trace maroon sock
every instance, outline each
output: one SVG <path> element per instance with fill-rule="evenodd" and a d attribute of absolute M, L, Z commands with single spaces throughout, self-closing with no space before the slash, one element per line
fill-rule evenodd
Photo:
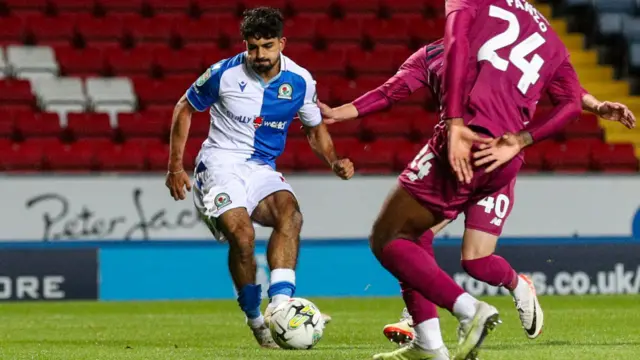
<path fill-rule="evenodd" d="M 457 298 L 464 293 L 464 290 L 453 281 L 443 270 L 439 268 L 434 258 L 423 248 L 414 242 L 404 239 L 397 239 L 388 243 L 382 250 L 379 259 L 382 265 L 400 281 L 419 292 L 425 298 L 437 305 L 450 311 L 453 311 L 453 306 Z"/>
<path fill-rule="evenodd" d="M 504 258 L 494 254 L 489 256 L 472 260 L 462 260 L 462 267 L 469 275 L 475 279 L 494 286 L 503 286 L 511 291 L 515 289 L 518 281 L 518 276 L 516 272 Z"/>
<path fill-rule="evenodd" d="M 438 314 L 436 305 L 427 299 L 418 292 L 403 282 L 400 282 L 403 298 L 408 311 L 412 318 L 414 326 L 430 319 L 438 318 Z M 433 248 L 433 240 L 434 236 L 433 231 L 429 230 L 420 237 L 418 242 L 423 249 L 432 257 L 434 257 Z"/>

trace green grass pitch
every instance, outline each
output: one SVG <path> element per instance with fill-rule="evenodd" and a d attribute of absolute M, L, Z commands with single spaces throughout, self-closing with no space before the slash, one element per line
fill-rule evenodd
<path fill-rule="evenodd" d="M 333 322 L 326 327 L 324 336 L 316 348 L 306 351 L 266 350 L 259 348 L 243 322 L 244 318 L 234 301 L 169 302 L 101 302 L 26 303 L 0 304 L 0 360 L 32 359 L 61 360 L 89 359 L 93 360 L 114 359 L 195 360 L 204 359 L 369 359 L 376 353 L 397 348 L 382 336 L 381 329 L 384 324 L 396 321 L 402 308 L 401 299 L 380 298 L 354 299 L 312 299 L 320 308 L 333 316 Z M 480 355 L 483 360 L 501 360 L 636 359 L 640 358 L 640 296 L 599 296 L 595 297 L 545 297 L 540 299 L 545 312 L 545 330 L 539 339 L 530 342 L 524 335 L 511 300 L 505 297 L 489 298 L 489 302 L 497 306 L 501 312 L 503 323 L 487 340 Z M 451 315 L 442 311 L 443 330 L 447 345 L 454 346 L 456 323 Z"/>

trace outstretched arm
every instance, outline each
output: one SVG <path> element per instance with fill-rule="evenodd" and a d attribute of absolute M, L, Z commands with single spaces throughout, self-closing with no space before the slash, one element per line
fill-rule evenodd
<path fill-rule="evenodd" d="M 636 124 L 636 120 L 634 115 L 627 106 L 621 103 L 606 101 L 602 102 L 589 93 L 582 89 L 583 93 L 582 98 L 582 109 L 588 111 L 597 115 L 604 119 L 619 122 L 629 129 L 634 128 Z"/>
<path fill-rule="evenodd" d="M 352 102 L 332 109 L 321 103 L 319 104 L 326 123 L 330 124 L 341 121 L 354 119 L 387 109 L 395 103 L 407 98 L 415 91 L 428 85 L 428 70 L 427 51 L 429 51 L 429 46 L 418 50 L 404 62 L 397 73 L 376 89 L 372 90 L 361 96 Z"/>

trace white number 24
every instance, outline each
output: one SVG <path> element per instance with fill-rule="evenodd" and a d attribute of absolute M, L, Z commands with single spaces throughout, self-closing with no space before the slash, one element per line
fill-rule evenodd
<path fill-rule="evenodd" d="M 540 76 L 539 72 L 545 61 L 538 54 L 534 54 L 531 61 L 526 61 L 526 57 L 545 43 L 545 39 L 537 32 L 533 34 L 515 46 L 510 52 L 508 61 L 500 57 L 496 51 L 513 44 L 518 38 L 520 34 L 520 25 L 515 14 L 496 6 L 491 5 L 489 11 L 491 17 L 502 19 L 508 22 L 508 27 L 506 31 L 490 39 L 479 49 L 477 57 L 479 61 L 485 60 L 490 62 L 495 68 L 502 71 L 506 71 L 510 62 L 524 73 L 518 83 L 518 88 L 522 94 L 526 94 L 529 87 L 537 82 Z"/>

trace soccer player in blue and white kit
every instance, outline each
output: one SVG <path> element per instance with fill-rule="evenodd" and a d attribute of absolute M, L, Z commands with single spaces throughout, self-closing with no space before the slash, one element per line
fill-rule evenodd
<path fill-rule="evenodd" d="M 166 184 L 175 200 L 185 199 L 184 188 L 191 190 L 189 177 L 183 169 L 183 153 L 188 134 L 192 112 L 209 110 L 211 117 L 211 129 L 196 159 L 194 202 L 202 218 L 217 239 L 229 241 L 229 269 L 238 293 L 238 301 L 259 344 L 264 347 L 276 347 L 268 328 L 268 321 L 274 308 L 295 294 L 295 274 L 302 223 L 302 215 L 292 188 L 275 168 L 275 160 L 284 150 L 287 130 L 298 114 L 311 146 L 316 154 L 325 160 L 335 173 L 343 179 L 349 179 L 354 173 L 352 161 L 338 158 L 318 107 L 315 83 L 310 73 L 282 54 L 287 40 L 282 36 L 284 18 L 277 9 L 261 7 L 245 11 L 241 27 L 247 51 L 214 64 L 190 87 L 175 107 L 171 132 L 171 150 Z M 254 223 L 273 228 L 267 251 L 267 258 L 271 272 L 268 293 L 270 301 L 263 317 L 260 308 L 262 287 L 256 283 L 256 264 L 254 256 Z"/>

